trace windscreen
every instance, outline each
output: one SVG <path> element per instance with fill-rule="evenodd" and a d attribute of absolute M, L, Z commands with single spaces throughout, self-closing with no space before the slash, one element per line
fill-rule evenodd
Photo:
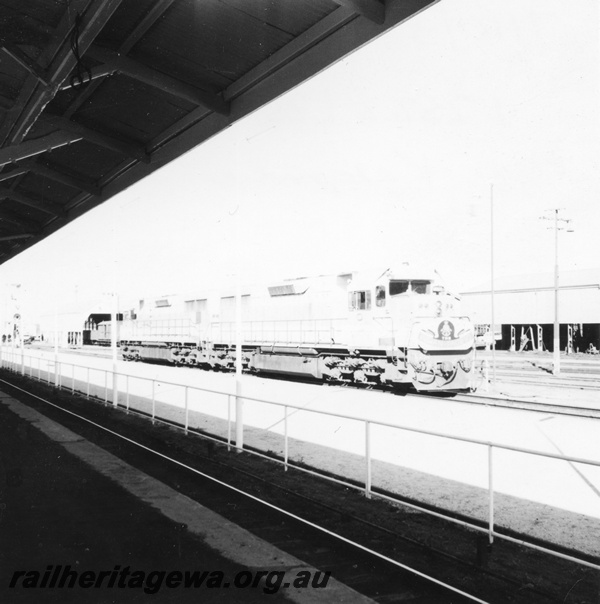
<path fill-rule="evenodd" d="M 425 294 L 430 293 L 431 282 L 427 280 L 391 280 L 389 284 L 389 292 L 390 296 L 394 296 L 410 292 L 420 294 Z"/>

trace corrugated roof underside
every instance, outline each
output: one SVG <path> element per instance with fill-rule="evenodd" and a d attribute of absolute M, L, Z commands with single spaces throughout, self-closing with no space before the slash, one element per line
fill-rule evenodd
<path fill-rule="evenodd" d="M 434 2 L 430 0 L 388 0 L 384 3 L 379 0 L 85 0 L 0 0 L 0 263 L 4 261 L 130 185 L 321 70 L 374 37 Z"/>

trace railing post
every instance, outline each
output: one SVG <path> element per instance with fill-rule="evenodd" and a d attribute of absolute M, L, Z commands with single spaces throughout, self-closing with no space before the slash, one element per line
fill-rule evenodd
<path fill-rule="evenodd" d="M 38 357 L 38 381 L 41 381 L 41 358 Z"/>
<path fill-rule="evenodd" d="M 227 407 L 228 413 L 227 418 L 228 416 L 227 427 L 227 448 L 229 452 L 231 449 L 231 396 L 229 393 L 227 396 Z"/>
<path fill-rule="evenodd" d="M 113 405 L 115 408 L 118 407 L 119 390 L 118 389 L 118 375 L 115 364 L 113 364 L 112 377 Z"/>
<path fill-rule="evenodd" d="M 490 388 L 489 377 L 489 363 L 487 359 L 484 360 L 483 369 L 484 384 L 483 391 L 488 392 Z"/>
<path fill-rule="evenodd" d="M 371 443 L 370 432 L 371 422 L 365 420 L 365 451 L 366 469 L 365 492 L 366 498 L 371 499 L 371 484 L 372 480 L 371 471 Z"/>
<path fill-rule="evenodd" d="M 75 388 L 75 364 L 72 364 L 72 394 L 74 394 Z"/>
<path fill-rule="evenodd" d="M 493 544 L 494 536 L 494 501 L 493 478 L 493 454 L 492 456 L 493 448 L 491 444 L 488 447 L 488 464 L 489 486 L 489 527 L 488 536 L 490 545 Z"/>
<path fill-rule="evenodd" d="M 186 436 L 188 434 L 189 420 L 188 399 L 188 386 L 185 386 L 185 401 L 184 399 L 185 407 L 185 432 Z"/>
<path fill-rule="evenodd" d="M 288 410 L 287 406 L 284 406 L 284 470 L 287 471 L 288 469 L 289 447 L 288 449 Z"/>
<path fill-rule="evenodd" d="M 236 405 L 236 448 L 239 453 L 243 451 L 243 401 L 241 396 L 240 387 L 240 383 L 238 379 L 236 379 L 236 395 L 235 399 Z"/>
<path fill-rule="evenodd" d="M 86 394 L 86 398 L 90 399 L 89 398 L 90 394 L 90 369 L 88 366 L 87 371 L 87 379 Z"/>
<path fill-rule="evenodd" d="M 152 412 L 151 416 L 152 418 L 152 422 L 154 425 L 155 415 L 155 381 L 153 378 L 152 383 Z"/>
<path fill-rule="evenodd" d="M 108 373 L 105 369 L 104 371 L 104 403 L 107 404 L 108 400 L 108 388 L 107 377 Z"/>
<path fill-rule="evenodd" d="M 129 412 L 130 404 L 129 383 L 129 375 L 126 375 L 126 408 L 127 412 Z"/>
<path fill-rule="evenodd" d="M 25 375 L 24 366 L 24 358 L 23 345 L 21 342 L 21 375 L 23 376 Z"/>

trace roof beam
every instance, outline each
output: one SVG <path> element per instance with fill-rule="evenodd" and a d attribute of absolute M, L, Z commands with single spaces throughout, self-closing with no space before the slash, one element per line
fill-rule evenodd
<path fill-rule="evenodd" d="M 34 235 L 29 233 L 24 233 L 20 234 L 16 234 L 12 235 L 0 236 L 0 242 L 13 240 L 29 238 L 34 237 Z"/>
<path fill-rule="evenodd" d="M 46 79 L 46 73 L 34 60 L 16 46 L 11 44 L 4 44 L 2 50 L 19 65 L 24 68 L 42 84 L 46 87 L 50 86 Z"/>
<path fill-rule="evenodd" d="M 111 75 L 117 71 L 116 69 L 108 65 L 100 65 L 102 66 L 93 67 L 89 69 L 89 74 L 87 75 L 91 75 L 89 81 L 86 77 L 86 82 L 92 82 Z M 66 80 L 60 87 L 60 91 L 68 90 L 74 87 L 72 83 Z"/>
<path fill-rule="evenodd" d="M 0 187 L 0 199 L 10 199 L 22 205 L 36 209 L 47 213 L 55 217 L 60 215 L 64 210 L 58 205 L 51 202 L 35 199 L 5 187 Z"/>
<path fill-rule="evenodd" d="M 127 157 L 134 158 L 145 163 L 150 163 L 150 157 L 143 146 L 118 139 L 109 135 L 102 133 L 63 117 L 59 116 L 48 115 L 44 117 L 44 121 L 72 136 L 77 136 L 95 144 L 116 152 Z"/>
<path fill-rule="evenodd" d="M 60 86 L 77 64 L 77 60 L 72 51 L 70 45 L 69 35 L 73 28 L 73 18 L 76 13 L 76 7 L 69 5 L 66 9 L 63 19 L 57 30 L 57 36 L 61 41 L 60 47 L 52 56 L 52 61 L 46 70 L 48 87 L 33 86 L 33 89 L 26 87 L 29 93 L 21 108 L 20 114 L 11 129 L 0 137 L 0 143 L 7 139 L 14 143 L 21 142 L 47 105 L 54 97 Z M 123 0 L 89 0 L 83 13 L 78 40 L 80 55 L 84 54 Z"/>
<path fill-rule="evenodd" d="M 40 231 L 41 225 L 37 223 L 18 217 L 11 213 L 0 210 L 0 222 L 6 222 L 10 224 L 13 224 L 19 227 L 25 228 L 28 232 L 32 232 L 36 233 Z"/>
<path fill-rule="evenodd" d="M 230 101 L 239 97 L 248 90 L 252 88 L 307 51 L 356 18 L 356 12 L 342 6 L 298 36 L 266 59 L 259 65 L 231 84 L 224 93 L 225 100 Z"/>
<path fill-rule="evenodd" d="M 199 89 L 129 58 L 120 53 L 94 46 L 88 52 L 89 56 L 105 64 L 106 68 L 112 68 L 136 80 L 188 101 L 196 105 L 201 105 L 223 115 L 229 114 L 229 105 L 218 95 Z"/>
<path fill-rule="evenodd" d="M 377 0 L 333 0 L 339 5 L 345 7 L 378 24 L 383 24 L 385 20 L 385 5 Z"/>
<path fill-rule="evenodd" d="M 16 162 L 82 140 L 83 136 L 75 135 L 63 132 L 56 132 L 51 134 L 37 139 L 33 139 L 19 144 L 0 149 L 0 166 Z"/>
<path fill-rule="evenodd" d="M 0 94 L 0 108 L 4 110 L 10 110 L 14 106 L 14 102 L 10 99 Z"/>
<path fill-rule="evenodd" d="M 27 173 L 30 170 L 26 167 L 18 166 L 9 171 L 0 173 L 0 182 L 2 182 L 13 178 Z"/>
<path fill-rule="evenodd" d="M 92 195 L 96 196 L 101 194 L 101 188 L 96 185 L 92 182 L 85 179 L 70 175 L 40 162 L 32 161 L 28 161 L 22 167 L 36 174 L 66 185 L 78 190 L 86 192 Z M 2 176 L 0 173 L 0 181 Z"/>
<path fill-rule="evenodd" d="M 175 0 L 158 0 L 154 5 L 121 45 L 118 50 L 123 54 L 127 54 L 143 36 L 165 12 Z M 63 116 L 66 117 L 71 117 L 87 100 L 94 92 L 100 84 L 100 80 L 96 80 L 79 93 Z"/>
<path fill-rule="evenodd" d="M 148 11 L 144 17 L 138 24 L 133 31 L 119 48 L 119 51 L 124 54 L 127 54 L 135 45 L 166 11 L 171 6 L 175 0 L 160 0 L 150 9 Z"/>

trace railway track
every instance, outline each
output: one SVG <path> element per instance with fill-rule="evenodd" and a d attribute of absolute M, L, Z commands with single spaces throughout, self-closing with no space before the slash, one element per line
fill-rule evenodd
<path fill-rule="evenodd" d="M 458 395 L 452 399 L 454 402 L 501 407 L 509 409 L 516 409 L 550 414 L 600 419 L 600 405 L 596 408 L 563 404 L 559 404 L 530 400 L 525 400 L 521 398 L 507 398 L 500 396 L 483 396 L 475 394 L 467 394 L 463 395 Z"/>
<path fill-rule="evenodd" d="M 515 562 L 524 555 L 515 544 L 498 545 L 493 554 L 461 529 L 452 526 L 452 532 L 443 531 L 438 519 L 422 519 L 415 513 L 349 495 L 346 489 L 327 486 L 325 498 L 312 478 L 286 473 L 277 480 L 268 462 L 243 455 L 232 455 L 213 441 L 195 437 L 187 438 L 165 426 L 155 426 L 141 418 L 113 411 L 102 404 L 91 404 L 76 397 L 54 392 L 51 401 L 46 396 L 52 390 L 35 383 L 34 391 L 23 387 L 27 380 L 2 380 L 2 388 L 91 441 L 110 450 L 129 463 L 193 498 L 268 541 L 319 568 L 331 569 L 335 578 L 379 602 L 499 602 L 532 603 L 558 602 L 552 591 L 564 589 L 553 584 L 558 577 L 571 579 L 578 570 L 564 560 L 544 559 L 537 572 L 554 566 L 548 583 L 532 586 L 531 577 L 537 570 L 530 565 L 536 556 L 527 551 L 522 562 Z M 436 583 L 419 576 L 418 567 L 437 577 Z M 449 588 L 441 584 L 447 581 L 454 586 Z M 408 562 L 417 567 L 408 570 Z"/>
<path fill-rule="evenodd" d="M 577 365 L 580 369 L 586 368 L 587 374 L 573 373 L 570 368 L 559 377 L 550 376 L 548 370 L 537 365 L 538 359 L 514 358 L 509 361 L 501 359 L 496 368 L 496 377 L 501 384 L 506 383 L 554 389 L 592 391 L 600 390 L 600 362 L 587 360 L 569 361 L 571 365 Z M 451 395 L 451 400 L 458 403 L 486 405 L 505 408 L 588 418 L 600 419 L 600 404 L 593 406 L 586 404 L 574 404 L 570 402 L 557 403 L 553 402 L 534 400 L 537 394 L 530 394 L 525 397 L 516 397 L 506 394 L 489 392 L 482 394 L 483 387 L 479 387 L 476 393 Z M 61 353 L 107 358 L 111 356 L 110 350 L 104 347 L 88 347 L 83 349 L 61 349 Z M 262 378 L 307 383 L 323 383 L 310 378 L 287 376 L 262 376 Z M 440 398 L 448 395 L 444 393 L 436 394 L 412 393 L 424 398 Z M 34 348 L 48 351 L 47 347 L 34 346 Z M 339 383 L 327 382 L 327 385 L 339 386 Z M 487 359 L 478 358 L 478 364 Z M 520 364 L 524 367 L 515 368 L 515 364 Z M 540 390 L 539 396 L 543 396 L 543 390 Z M 569 364 L 563 362 L 563 368 Z M 488 371 L 488 379 L 492 372 Z M 366 388 L 378 388 L 370 386 Z"/>

